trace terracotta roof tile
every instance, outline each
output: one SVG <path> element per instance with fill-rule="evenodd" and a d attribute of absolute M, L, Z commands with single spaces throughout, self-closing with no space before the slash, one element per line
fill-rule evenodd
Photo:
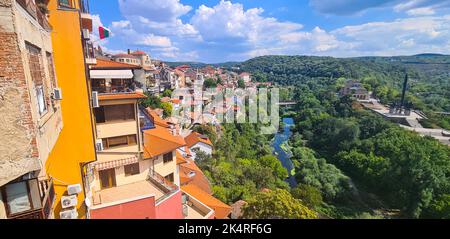
<path fill-rule="evenodd" d="M 141 67 L 139 66 L 123 63 L 118 62 L 109 60 L 98 59 L 97 57 L 97 64 L 91 66 L 91 69 L 132 69 L 140 69 Z"/>
<path fill-rule="evenodd" d="M 206 137 L 207 138 L 203 138 L 202 135 L 196 132 L 192 132 L 191 134 L 186 137 L 185 138 L 186 143 L 189 148 L 196 144 L 200 142 L 202 142 L 208 145 L 213 146 L 212 142 Z"/>
<path fill-rule="evenodd" d="M 188 162 L 186 158 L 185 158 L 177 149 L 176 154 L 177 165 L 184 164 Z"/>
<path fill-rule="evenodd" d="M 154 110 L 150 108 L 146 108 L 147 113 L 153 118 L 154 124 L 163 127 L 168 128 L 169 126 L 168 122 L 160 117 L 158 113 Z"/>
<path fill-rule="evenodd" d="M 212 194 L 212 190 L 209 182 L 207 178 L 202 171 L 196 164 L 192 159 L 186 159 L 185 157 L 186 163 L 180 165 L 180 181 L 182 185 L 188 185 L 192 184 L 195 185 L 203 191 L 209 194 Z"/>
<path fill-rule="evenodd" d="M 140 50 L 133 52 L 132 51 L 131 55 L 146 55 L 146 53 L 142 51 L 138 51 Z"/>
<path fill-rule="evenodd" d="M 144 99 L 148 97 L 146 95 L 141 93 L 136 92 L 134 93 L 124 93 L 106 94 L 100 94 L 98 97 L 99 100 L 110 100 L 127 99 Z"/>
<path fill-rule="evenodd" d="M 181 147 L 185 146 L 185 140 L 180 136 L 175 136 L 166 128 L 156 125 L 154 129 L 144 130 L 144 158 L 151 158 L 155 157 L 159 155 L 165 154 L 175 150 Z"/>
<path fill-rule="evenodd" d="M 183 191 L 194 197 L 215 211 L 215 217 L 219 219 L 225 219 L 229 215 L 231 211 L 231 207 L 214 197 L 205 192 L 196 186 L 197 185 L 189 184 L 191 185 L 181 186 L 182 191 Z"/>

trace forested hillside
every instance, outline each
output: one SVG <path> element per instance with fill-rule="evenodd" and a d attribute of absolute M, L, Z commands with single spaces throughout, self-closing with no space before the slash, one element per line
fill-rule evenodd
<path fill-rule="evenodd" d="M 250 71 L 256 81 L 268 81 L 283 85 L 296 85 L 307 84 L 312 87 L 319 85 L 328 85 L 335 84 L 339 87 L 343 85 L 346 79 L 355 79 L 361 81 L 365 87 L 384 103 L 388 104 L 399 100 L 403 81 L 407 72 L 410 77 L 407 100 L 413 104 L 415 109 L 424 111 L 430 117 L 424 124 L 430 127 L 440 127 L 450 129 L 450 117 L 436 114 L 435 112 L 450 112 L 450 56 L 431 54 L 424 54 L 414 56 L 342 58 L 307 56 L 266 56 L 254 58 L 238 65 L 242 71 Z"/>

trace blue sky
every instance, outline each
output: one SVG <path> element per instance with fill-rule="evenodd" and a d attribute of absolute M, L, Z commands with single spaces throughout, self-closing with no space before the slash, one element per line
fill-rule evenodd
<path fill-rule="evenodd" d="M 263 55 L 314 55 L 344 57 L 378 55 L 384 56 L 395 55 L 409 55 L 427 52 L 450 54 L 450 0 L 227 0 L 90 0 L 91 12 L 94 17 L 95 30 L 100 24 L 112 30 L 112 38 L 96 42 L 105 50 L 114 53 L 122 52 L 129 48 L 145 50 L 154 58 L 171 61 L 200 61 L 210 63 L 229 61 L 240 61 Z M 94 35 L 99 34 L 94 30 Z"/>

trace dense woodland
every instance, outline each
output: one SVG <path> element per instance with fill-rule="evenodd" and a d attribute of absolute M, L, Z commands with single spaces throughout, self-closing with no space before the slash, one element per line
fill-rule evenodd
<path fill-rule="evenodd" d="M 250 71 L 256 81 L 269 81 L 284 86 L 296 86 L 305 84 L 313 88 L 334 85 L 338 87 L 342 86 L 347 79 L 355 79 L 361 81 L 368 90 L 373 92 L 375 97 L 379 98 L 382 102 L 387 104 L 397 102 L 400 98 L 403 81 L 406 73 L 410 76 L 407 99 L 415 108 L 425 112 L 429 119 L 423 121 L 424 127 L 438 127 L 450 129 L 450 116 L 444 116 L 434 112 L 450 112 L 450 56 L 433 54 L 422 54 L 422 55 L 398 57 L 376 57 L 342 58 L 304 56 L 268 56 L 258 57 L 236 65 L 243 71 Z"/>
<path fill-rule="evenodd" d="M 241 71 L 250 71 L 256 80 L 273 82 L 281 87 L 281 99 L 298 101 L 294 109 L 282 112 L 285 116 L 293 117 L 296 123 L 289 144 L 295 169 L 295 176 L 299 185 L 293 189 L 283 180 L 289 175 L 272 153 L 270 145 L 271 136 L 259 135 L 258 125 L 242 124 L 226 124 L 219 130 L 206 126 L 194 129 L 210 136 L 216 145 L 213 156 L 200 155 L 198 162 L 212 183 L 215 196 L 228 203 L 243 199 L 249 203 L 244 209 L 244 218 L 450 218 L 450 148 L 429 137 L 422 137 L 363 109 L 358 103 L 347 97 L 339 98 L 336 94 L 348 78 L 358 79 L 384 103 L 397 102 L 405 73 L 411 77 L 408 99 L 418 109 L 424 111 L 430 118 L 422 124 L 427 127 L 441 127 L 449 129 L 450 119 L 433 112 L 450 110 L 450 57 L 426 54 L 412 57 L 375 57 L 340 59 L 327 57 L 277 56 L 258 57 L 238 65 Z"/>

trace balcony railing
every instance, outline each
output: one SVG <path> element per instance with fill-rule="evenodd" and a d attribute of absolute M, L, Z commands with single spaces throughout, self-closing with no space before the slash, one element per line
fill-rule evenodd
<path fill-rule="evenodd" d="M 39 181 L 39 191 L 42 204 L 42 208 L 37 209 L 20 213 L 9 217 L 7 218 L 14 219 L 46 219 L 50 218 L 55 197 L 55 193 L 54 189 L 53 180 L 49 179 L 51 180 Z"/>
<path fill-rule="evenodd" d="M 96 64 L 95 51 L 95 49 L 92 43 L 92 42 L 85 40 L 84 43 L 84 47 L 86 62 L 88 64 Z"/>
<path fill-rule="evenodd" d="M 128 86 L 122 85 L 124 86 L 117 86 L 99 87 L 92 87 L 93 92 L 94 91 L 96 91 L 100 94 L 114 94 L 131 93 L 135 93 L 136 89 L 136 87 L 132 86 Z"/>
<path fill-rule="evenodd" d="M 46 30 L 51 32 L 52 28 L 47 19 L 47 16 L 39 10 L 33 0 L 16 0 L 17 3 L 33 18 Z"/>
<path fill-rule="evenodd" d="M 169 197 L 175 192 L 178 190 L 178 186 L 163 177 L 152 169 L 151 169 L 149 173 L 149 180 L 151 181 L 161 189 L 165 194 L 161 197 L 156 200 L 156 204 L 157 204 L 162 201 Z"/>

